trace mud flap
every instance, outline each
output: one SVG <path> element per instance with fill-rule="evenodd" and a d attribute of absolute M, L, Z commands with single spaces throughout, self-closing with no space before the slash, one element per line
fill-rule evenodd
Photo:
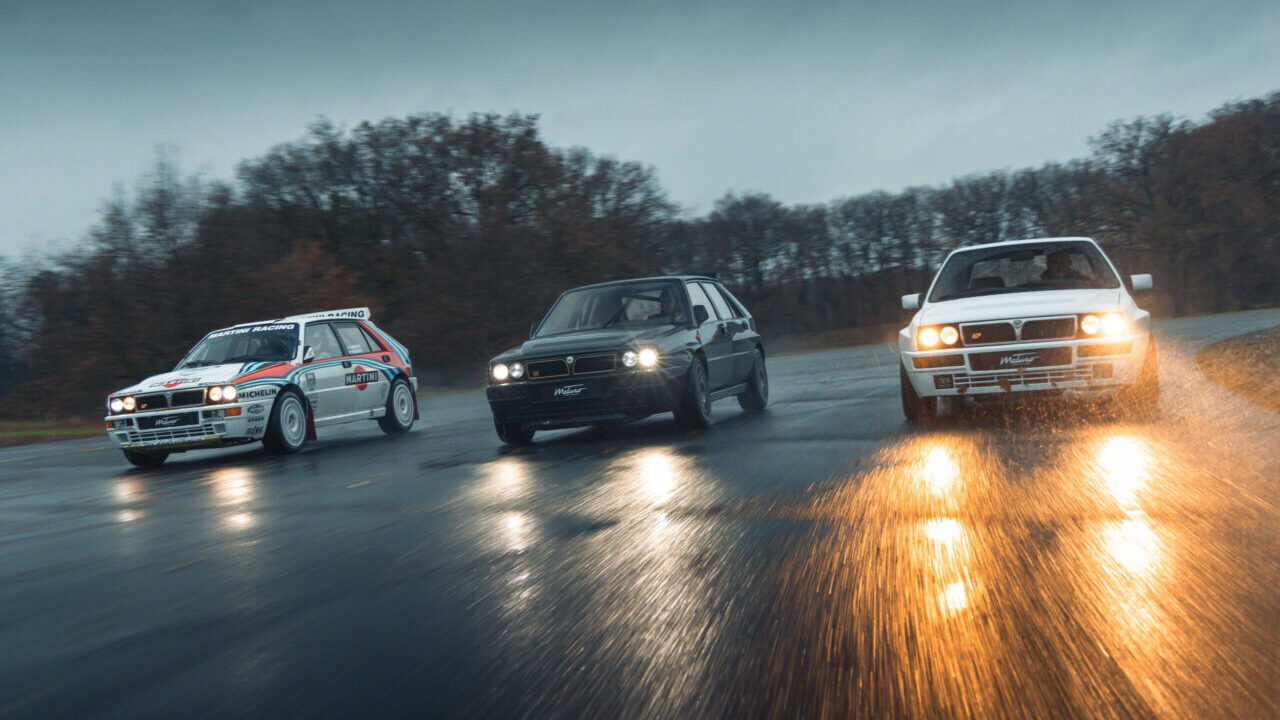
<path fill-rule="evenodd" d="M 307 422 L 305 440 L 308 441 L 317 441 L 318 439 L 314 423 L 314 413 L 311 406 L 310 399 L 306 400 Z"/>

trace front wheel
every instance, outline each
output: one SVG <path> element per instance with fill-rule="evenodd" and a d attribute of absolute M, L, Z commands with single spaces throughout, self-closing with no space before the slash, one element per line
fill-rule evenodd
<path fill-rule="evenodd" d="M 769 394 L 768 378 L 764 355 L 758 348 L 755 353 L 754 363 L 749 377 L 747 381 L 747 388 L 738 397 L 739 406 L 746 412 L 760 412 L 765 408 L 768 402 Z"/>
<path fill-rule="evenodd" d="M 497 434 L 504 443 L 514 445 L 525 445 L 530 444 L 536 431 L 526 428 L 520 423 L 501 420 L 495 417 L 494 423 Z"/>
<path fill-rule="evenodd" d="M 302 396 L 295 390 L 289 389 L 280 393 L 273 407 L 267 429 L 263 439 L 264 447 L 270 452 L 276 454 L 290 454 L 298 452 L 305 441 L 307 432 L 307 411 Z"/>
<path fill-rule="evenodd" d="M 710 426 L 711 418 L 711 405 L 706 366 L 700 358 L 695 357 L 687 374 L 685 390 L 674 413 L 676 424 L 681 428 L 693 430 L 703 430 Z"/>
<path fill-rule="evenodd" d="M 400 434 L 408 431 L 413 425 L 415 418 L 414 396 L 408 382 L 402 377 L 398 377 L 393 382 L 388 395 L 385 415 L 378 419 L 378 423 L 383 432 L 387 434 Z"/>
<path fill-rule="evenodd" d="M 902 408 L 904 415 L 910 424 L 922 424 L 932 421 L 937 417 L 938 401 L 936 397 L 920 397 L 914 389 L 904 367 L 900 365 L 900 384 Z"/>
<path fill-rule="evenodd" d="M 169 454 L 169 451 L 139 451 L 126 449 L 122 451 L 126 459 L 135 466 L 148 469 L 161 467 L 164 464 Z"/>

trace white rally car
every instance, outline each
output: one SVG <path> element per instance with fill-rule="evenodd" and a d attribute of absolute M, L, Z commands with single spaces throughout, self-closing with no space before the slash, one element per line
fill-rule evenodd
<path fill-rule="evenodd" d="M 319 427 L 373 419 L 389 434 L 406 432 L 417 418 L 416 382 L 407 349 L 373 324 L 367 307 L 316 313 L 240 325 L 211 332 L 192 348 L 171 372 L 153 376 L 108 396 L 106 423 L 108 437 L 120 446 L 127 460 L 140 467 L 161 465 L 171 452 L 237 445 L 261 440 L 269 452 L 296 453 Z"/>
<path fill-rule="evenodd" d="M 1156 346 L 1150 332 L 1150 315 L 1135 304 L 1131 293 L 1151 289 L 1151 275 L 1132 275 L 1124 282 L 1110 260 L 1092 238 L 1066 237 L 1001 242 L 958 249 L 948 255 L 926 294 L 903 295 L 903 309 L 919 310 L 899 336 L 902 409 L 908 420 L 916 424 L 937 416 L 939 398 L 970 398 L 976 401 L 999 400 L 1018 394 L 1114 397 L 1135 414 L 1151 414 L 1159 405 Z"/>

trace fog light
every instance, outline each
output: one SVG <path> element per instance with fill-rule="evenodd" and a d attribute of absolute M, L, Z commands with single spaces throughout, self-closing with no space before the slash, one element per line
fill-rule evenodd
<path fill-rule="evenodd" d="M 949 374 L 944 374 L 942 375 L 935 375 L 933 378 L 935 389 L 954 389 L 954 376 Z"/>

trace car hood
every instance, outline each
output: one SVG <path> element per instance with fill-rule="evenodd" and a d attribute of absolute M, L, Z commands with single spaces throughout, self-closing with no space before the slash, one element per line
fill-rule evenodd
<path fill-rule="evenodd" d="M 917 314 L 916 321 L 918 325 L 965 322 L 1113 311 L 1120 307 L 1121 297 L 1119 289 L 1070 289 L 998 294 L 929 303 Z"/>
<path fill-rule="evenodd" d="M 182 389 L 229 382 L 240 374 L 246 363 L 238 362 L 205 367 L 200 367 L 154 375 L 134 385 L 111 394 L 122 395 Z"/>
<path fill-rule="evenodd" d="M 620 329 L 592 330 L 531 339 L 516 347 L 508 350 L 492 360 L 503 361 L 527 357 L 551 356 L 648 344 L 656 344 L 680 331 L 678 327 L 665 325 L 638 329 Z"/>

